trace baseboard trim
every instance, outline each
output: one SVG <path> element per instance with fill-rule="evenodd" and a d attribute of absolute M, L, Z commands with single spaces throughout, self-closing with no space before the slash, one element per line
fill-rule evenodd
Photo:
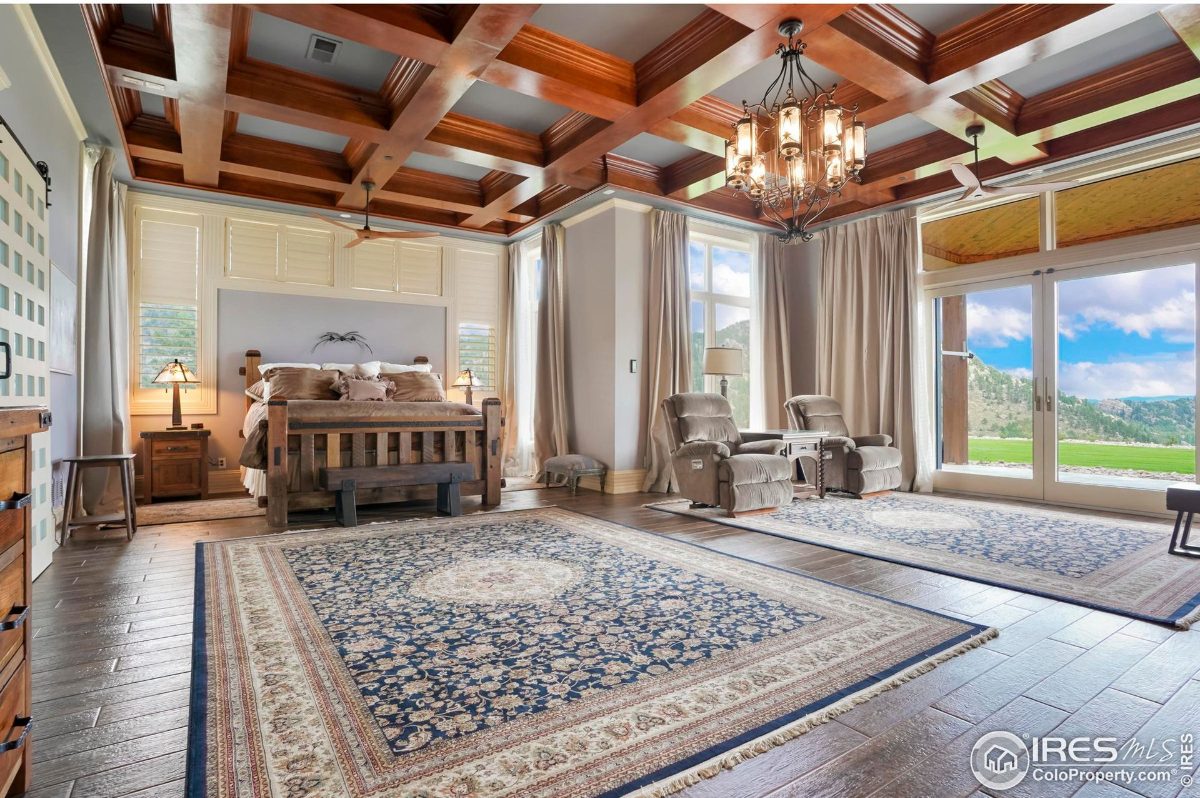
<path fill-rule="evenodd" d="M 603 493 L 620 494 L 641 492 L 644 478 L 646 473 L 645 469 L 627 469 L 629 470 L 609 471 L 606 476 Z M 600 492 L 599 478 L 594 476 L 585 476 L 580 479 L 578 488 Z"/>

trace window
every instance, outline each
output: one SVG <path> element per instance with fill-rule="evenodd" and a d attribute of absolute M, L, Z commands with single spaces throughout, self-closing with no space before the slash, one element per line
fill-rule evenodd
<path fill-rule="evenodd" d="M 515 396 L 517 440 L 513 449 L 512 462 L 505 464 L 507 476 L 532 476 L 537 468 L 533 458 L 534 432 L 534 403 L 540 292 L 542 278 L 541 235 L 526 240 L 521 243 L 518 263 L 514 265 L 516 277 L 513 328 L 507 332 L 513 339 L 513 347 L 516 354 Z"/>
<path fill-rule="evenodd" d="M 177 358 L 191 368 L 198 362 L 198 310 L 196 305 L 164 304 L 143 301 L 139 303 L 137 321 L 139 330 L 138 351 L 138 383 L 141 388 L 152 389 L 156 387 L 153 381 L 165 364 Z"/>
<path fill-rule="evenodd" d="M 500 270 L 498 257 L 494 253 L 462 250 L 457 253 L 458 263 L 456 278 L 457 309 L 456 348 L 458 370 L 471 369 L 474 376 L 481 384 L 477 390 L 485 394 L 495 394 L 499 387 L 498 371 Z M 455 375 L 448 375 L 451 383 Z"/>
<path fill-rule="evenodd" d="M 719 392 L 721 376 L 704 375 L 704 349 L 711 346 L 730 346 L 743 349 L 743 374 L 728 377 L 728 396 L 739 428 L 750 427 L 755 398 L 752 383 L 753 359 L 756 355 L 753 291 L 754 277 L 753 258 L 748 241 L 717 237 L 706 233 L 692 232 L 689 238 L 689 273 L 692 389 L 696 391 Z"/>

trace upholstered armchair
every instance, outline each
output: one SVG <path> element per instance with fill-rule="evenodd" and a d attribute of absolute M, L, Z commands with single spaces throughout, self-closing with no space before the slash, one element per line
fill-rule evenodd
<path fill-rule="evenodd" d="M 885 434 L 850 436 L 840 405 L 834 398 L 822 395 L 802 395 L 790 398 L 785 405 L 792 429 L 822 431 L 829 435 L 823 439 L 824 451 L 831 452 L 832 458 L 825 467 L 825 482 L 827 490 L 838 490 L 852 493 L 858 496 L 895 489 L 901 485 L 902 454 L 892 444 L 892 438 Z"/>
<path fill-rule="evenodd" d="M 743 441 L 734 421 L 728 400 L 718 394 L 685 393 L 674 395 L 664 400 L 661 409 L 668 426 L 674 472 L 681 494 L 697 505 L 720 506 L 732 515 L 777 508 L 791 502 L 794 493 L 791 464 L 783 454 L 785 444 L 782 440 Z"/>

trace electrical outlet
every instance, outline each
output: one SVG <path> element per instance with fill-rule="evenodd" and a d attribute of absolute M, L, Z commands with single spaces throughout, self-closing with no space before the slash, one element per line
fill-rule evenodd
<path fill-rule="evenodd" d="M 222 457 L 217 460 L 218 469 L 223 470 L 227 468 L 227 462 L 226 458 Z"/>

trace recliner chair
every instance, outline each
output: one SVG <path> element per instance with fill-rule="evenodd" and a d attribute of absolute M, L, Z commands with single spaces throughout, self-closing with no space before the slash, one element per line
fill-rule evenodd
<path fill-rule="evenodd" d="M 782 454 L 786 446 L 782 440 L 743 441 L 733 420 L 732 410 L 727 400 L 718 394 L 682 393 L 664 399 L 661 408 L 667 423 L 672 453 L 672 462 L 681 494 L 697 505 L 720 506 L 732 515 L 777 508 L 791 502 L 794 494 L 791 462 Z"/>
<path fill-rule="evenodd" d="M 834 398 L 822 395 L 803 395 L 793 397 L 784 404 L 792 429 L 822 431 L 829 434 L 823 440 L 824 450 L 832 453 L 832 459 L 825 467 L 825 485 L 827 489 L 849 492 L 858 496 L 891 490 L 899 487 L 902 481 L 901 467 L 903 460 L 901 452 L 891 445 L 892 438 L 885 434 L 850 436 L 840 405 Z"/>

